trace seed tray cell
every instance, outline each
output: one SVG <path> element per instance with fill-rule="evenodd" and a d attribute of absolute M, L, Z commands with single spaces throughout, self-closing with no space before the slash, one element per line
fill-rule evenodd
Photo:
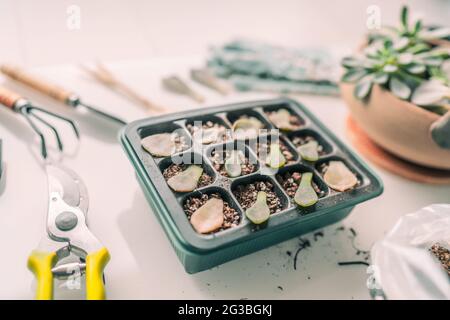
<path fill-rule="evenodd" d="M 195 110 L 140 120 L 127 125 L 121 133 L 121 143 L 135 170 L 139 182 L 154 212 L 171 242 L 179 258 L 188 273 L 193 273 L 211 268 L 225 262 L 336 222 L 346 217 L 356 204 L 380 195 L 383 189 L 382 182 L 365 163 L 341 142 L 302 105 L 290 99 L 279 99 L 248 102 Z M 276 129 L 265 113 L 274 111 L 280 108 L 286 109 L 301 120 L 301 127 L 296 131 L 263 133 L 255 139 L 237 140 L 232 137 L 226 141 L 219 141 L 204 145 L 192 138 L 187 125 L 196 121 L 212 121 L 231 129 L 234 122 L 242 116 L 254 117 L 263 123 L 265 129 L 269 130 Z M 240 219 L 236 226 L 208 234 L 199 234 L 193 228 L 184 209 L 187 199 L 203 195 L 217 194 L 239 213 Z M 236 197 L 236 188 L 257 181 L 269 181 L 281 203 L 282 209 L 272 214 L 267 222 L 257 227 L 246 218 L 244 209 Z M 172 192 L 162 174 L 172 163 L 187 163 L 194 158 L 202 160 L 203 170 L 213 178 L 211 184 L 187 193 Z M 303 208 L 298 206 L 283 188 L 279 180 L 280 175 L 294 172 L 312 172 L 314 183 L 320 191 L 318 201 L 313 207 Z M 255 170 L 251 173 L 234 178 L 230 178 L 221 174 L 214 167 L 211 158 L 212 150 L 223 150 L 224 146 L 242 148 L 245 156 L 255 162 Z M 141 147 L 141 140 L 149 135 L 166 132 L 170 133 L 177 129 L 188 144 L 186 149 L 173 157 L 157 158 L 152 156 Z M 258 140 L 265 136 L 272 137 L 277 134 L 294 154 L 294 160 L 278 170 L 270 168 L 257 157 Z M 351 190 L 344 192 L 337 192 L 328 187 L 324 181 L 321 169 L 324 164 L 334 160 L 343 161 L 358 178 L 359 184 Z M 315 163 L 301 160 L 291 139 L 296 136 L 311 136 L 321 144 L 325 151 Z"/>

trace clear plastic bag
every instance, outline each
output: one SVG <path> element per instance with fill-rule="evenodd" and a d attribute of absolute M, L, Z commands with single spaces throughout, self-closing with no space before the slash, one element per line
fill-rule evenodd
<path fill-rule="evenodd" d="M 408 214 L 402 217 L 384 239 L 375 244 L 371 252 L 374 276 L 377 284 L 382 290 L 387 299 L 431 299 L 450 300 L 450 278 L 438 261 L 428 250 L 434 243 L 439 243 L 448 249 L 450 248 L 450 204 L 435 204 L 424 208 L 414 213 Z"/>

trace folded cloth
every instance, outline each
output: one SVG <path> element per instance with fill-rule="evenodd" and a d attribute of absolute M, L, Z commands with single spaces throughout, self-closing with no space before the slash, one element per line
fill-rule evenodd
<path fill-rule="evenodd" d="M 274 46 L 247 40 L 237 40 L 212 49 L 210 58 L 208 60 L 208 65 L 218 77 L 227 78 L 238 90 L 245 91 L 251 90 L 262 91 L 269 91 L 285 93 L 309 93 L 329 95 L 338 95 L 337 83 L 339 78 L 339 65 L 338 60 L 332 57 L 330 53 L 322 49 L 296 49 Z"/>

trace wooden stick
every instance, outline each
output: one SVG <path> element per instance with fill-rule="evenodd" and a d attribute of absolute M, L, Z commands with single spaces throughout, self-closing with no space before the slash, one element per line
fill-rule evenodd
<path fill-rule="evenodd" d="M 31 75 L 27 73 L 20 68 L 8 65 L 0 65 L 0 71 L 7 76 L 32 88 L 63 103 L 67 103 L 68 100 L 73 93 L 53 84 L 48 82 L 44 80 Z"/>
<path fill-rule="evenodd" d="M 167 109 L 154 103 L 140 94 L 136 91 L 120 80 L 113 75 L 104 65 L 97 61 L 96 69 L 92 69 L 82 65 L 80 66 L 85 72 L 89 73 L 92 77 L 105 86 L 110 89 L 124 96 L 129 99 L 139 103 L 141 105 L 152 111 L 162 112 L 167 110 Z"/>

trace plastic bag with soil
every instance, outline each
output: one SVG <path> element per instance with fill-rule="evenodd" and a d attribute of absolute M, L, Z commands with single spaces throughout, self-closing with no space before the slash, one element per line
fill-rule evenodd
<path fill-rule="evenodd" d="M 414 213 L 404 215 L 382 241 L 377 242 L 374 246 L 371 253 L 375 279 L 387 299 L 431 299 L 450 300 L 450 275 L 448 271 L 449 261 L 444 261 L 448 256 L 444 248 L 450 251 L 450 204 L 433 204 Z M 441 246 L 440 258 L 431 252 L 431 248 L 437 244 Z"/>

